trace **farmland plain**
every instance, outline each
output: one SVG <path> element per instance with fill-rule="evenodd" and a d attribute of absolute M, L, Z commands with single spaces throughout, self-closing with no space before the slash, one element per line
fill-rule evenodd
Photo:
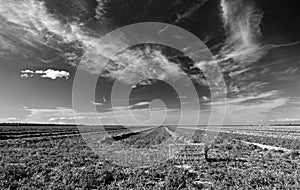
<path fill-rule="evenodd" d="M 293 157 L 283 150 L 267 149 L 250 143 L 255 143 L 286 148 L 295 152 L 299 150 L 300 139 L 296 136 L 300 132 L 298 127 L 252 126 L 223 126 L 208 152 L 208 158 L 201 162 L 185 164 L 177 163 L 175 159 L 167 159 L 163 162 L 143 167 L 133 167 L 119 165 L 99 155 L 87 144 L 85 135 L 101 133 L 95 126 L 87 128 L 84 135 L 80 134 L 77 126 L 59 126 L 28 125 L 24 126 L 0 126 L 0 133 L 0 189 L 300 189 L 300 159 L 297 155 Z M 184 139 L 180 131 L 192 130 L 187 127 L 178 131 L 175 126 L 150 127 L 132 130 L 118 126 L 104 126 L 106 136 L 98 142 L 109 151 L 117 143 L 123 146 L 152 149 L 175 138 Z M 191 139 L 195 143 L 200 143 L 205 135 L 205 128 L 198 127 Z"/>

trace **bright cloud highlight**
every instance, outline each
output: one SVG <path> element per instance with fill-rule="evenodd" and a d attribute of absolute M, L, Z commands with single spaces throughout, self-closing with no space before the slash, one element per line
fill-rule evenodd
<path fill-rule="evenodd" d="M 54 80 L 60 78 L 68 79 L 70 75 L 70 73 L 66 71 L 60 70 L 62 71 L 58 70 L 49 69 L 45 70 L 38 70 L 34 71 L 28 70 L 21 71 L 22 74 L 21 75 L 22 78 L 26 78 L 36 76 L 36 75 L 42 78 L 48 78 Z"/>

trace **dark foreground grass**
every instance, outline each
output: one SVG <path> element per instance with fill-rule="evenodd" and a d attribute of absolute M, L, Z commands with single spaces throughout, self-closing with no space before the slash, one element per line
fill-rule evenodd
<path fill-rule="evenodd" d="M 68 137 L 51 137 L 4 140 L 0 141 L 0 189 L 140 189 L 255 189 L 300 189 L 300 173 L 297 168 L 299 164 L 299 159 L 293 160 L 282 158 L 280 152 L 276 152 L 263 150 L 255 146 L 247 145 L 241 143 L 230 139 L 218 139 L 209 152 L 209 159 L 193 166 L 178 166 L 171 160 L 155 166 L 139 168 L 131 168 L 118 166 L 108 161 L 102 160 L 88 148 L 80 135 Z"/>

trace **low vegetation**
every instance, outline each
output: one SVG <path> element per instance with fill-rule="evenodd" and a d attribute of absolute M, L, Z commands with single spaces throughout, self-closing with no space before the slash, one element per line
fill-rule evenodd
<path fill-rule="evenodd" d="M 243 144 L 238 138 L 229 135 L 221 134 L 215 142 L 208 152 L 208 159 L 200 163 L 196 163 L 188 165 L 178 165 L 175 160 L 170 159 L 163 163 L 147 167 L 131 168 L 123 166 L 119 166 L 108 160 L 103 160 L 90 149 L 80 135 L 64 136 L 48 136 L 0 140 L 0 189 L 139 189 L 242 189 L 300 189 L 300 169 L 299 171 L 300 160 L 298 156 L 293 157 L 285 157 L 283 152 L 262 149 L 254 145 Z M 152 144 L 162 143 L 171 136 L 159 130 L 131 136 L 119 141 L 138 147 L 145 147 L 148 143 Z M 197 132 L 193 139 L 201 138 L 201 132 Z M 264 143 L 270 141 L 268 138 Z"/>

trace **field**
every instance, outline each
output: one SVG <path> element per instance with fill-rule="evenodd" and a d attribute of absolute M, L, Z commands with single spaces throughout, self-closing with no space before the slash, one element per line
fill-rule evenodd
<path fill-rule="evenodd" d="M 26 126 L 0 126 L 0 189 L 300 189 L 300 159 L 297 153 L 300 139 L 295 134 L 299 134 L 299 128 L 277 127 L 233 127 L 223 128 L 215 141 L 209 148 L 206 159 L 199 162 L 185 164 L 177 162 L 176 158 L 167 159 L 154 165 L 139 167 L 121 166 L 106 158 L 107 155 L 96 155 L 93 147 L 87 145 L 85 135 L 89 136 L 104 133 L 93 127 L 88 127 L 83 136 L 80 135 L 76 126 L 49 126 L 30 125 Z M 130 147 L 153 150 L 162 144 L 168 144 L 176 138 L 184 141 L 184 134 L 175 133 L 175 127 L 144 128 L 135 131 L 116 126 L 109 126 L 104 129 L 110 136 L 104 135 L 102 139 L 97 139 L 98 145 L 107 150 L 106 154 L 117 146 L 123 147 Z M 193 143 L 203 142 L 204 130 L 199 128 L 193 136 Z M 269 150 L 250 143 L 257 143 L 271 146 Z M 290 151 L 272 149 L 272 146 L 286 148 Z"/>

